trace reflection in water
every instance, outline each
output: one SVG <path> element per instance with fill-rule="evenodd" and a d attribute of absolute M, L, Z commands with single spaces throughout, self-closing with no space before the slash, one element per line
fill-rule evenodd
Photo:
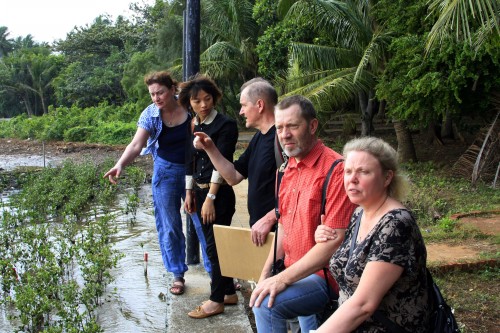
<path fill-rule="evenodd" d="M 113 239 L 115 248 L 123 257 L 119 260 L 118 266 L 111 272 L 115 279 L 107 288 L 107 292 L 103 298 L 103 305 L 97 309 L 98 322 L 106 332 L 114 333 L 131 332 L 166 332 L 167 304 L 162 296 L 168 292 L 168 274 L 164 268 L 159 248 L 157 235 L 153 213 L 150 183 L 141 189 L 140 196 L 141 200 L 138 210 L 135 224 L 131 225 L 127 216 L 123 216 L 120 207 L 124 206 L 123 199 L 116 213 L 117 233 Z M 12 310 L 0 305 L 0 332 L 14 332 L 19 323 L 10 322 L 8 318 Z M 145 251 L 149 254 L 147 270 L 147 276 L 145 276 L 143 255 Z M 3 196 L 1 201 L 8 202 L 7 197 Z"/>
<path fill-rule="evenodd" d="M 145 185 L 140 192 L 141 204 L 137 214 L 137 222 L 132 227 L 125 216 L 118 217 L 117 224 L 118 229 L 116 237 L 117 241 L 114 248 L 126 256 L 119 260 L 118 267 L 112 272 L 115 280 L 108 288 L 108 293 L 104 298 L 104 303 L 99 311 L 99 323 L 106 332 L 166 332 L 166 317 L 167 305 L 161 294 L 167 293 L 168 274 L 164 268 L 158 242 L 150 195 L 150 185 Z M 147 276 L 144 275 L 144 254 L 145 250 L 149 254 L 147 270 Z"/>
<path fill-rule="evenodd" d="M 56 164 L 61 162 L 63 159 L 59 158 L 55 158 L 47 155 L 45 158 L 41 155 L 2 155 L 0 152 L 0 169 L 8 170 L 12 170 L 18 167 L 42 167 Z"/>

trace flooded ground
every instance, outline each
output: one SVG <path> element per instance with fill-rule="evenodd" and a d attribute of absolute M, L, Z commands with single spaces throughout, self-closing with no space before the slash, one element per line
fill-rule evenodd
<path fill-rule="evenodd" d="M 114 247 L 123 257 L 119 260 L 117 268 L 111 271 L 115 279 L 107 288 L 107 292 L 103 299 L 103 304 L 98 310 L 98 322 L 106 332 L 114 333 L 123 332 L 167 332 L 166 324 L 167 310 L 166 295 L 170 278 L 163 265 L 158 243 L 152 205 L 150 184 L 145 184 L 141 190 L 140 196 L 141 202 L 137 214 L 135 223 L 131 224 L 130 217 L 124 216 L 118 206 L 116 212 L 116 220 L 117 232 L 114 238 Z M 20 166 L 43 166 L 43 158 L 36 156 L 12 155 L 6 156 L 0 155 L 0 168 L 10 170 Z M 14 332 L 18 323 L 11 323 L 8 318 L 11 310 L 0 307 L 0 332 Z M 63 159 L 51 158 L 46 158 L 46 165 L 50 164 L 54 165 L 60 163 Z M 144 252 L 148 252 L 147 276 L 144 272 Z M 8 193 L 3 193 L 2 200 L 5 204 L 8 200 Z"/>
<path fill-rule="evenodd" d="M 42 155 L 2 155 L 0 151 L 0 170 L 12 170 L 18 167 L 42 167 L 56 164 L 61 162 L 63 159 L 53 157 L 46 155 L 45 157 Z"/>
<path fill-rule="evenodd" d="M 158 243 L 151 201 L 150 185 L 146 185 L 141 190 L 141 204 L 137 214 L 137 220 L 132 227 L 126 216 L 119 216 L 117 220 L 118 231 L 116 235 L 114 248 L 124 255 L 120 260 L 117 267 L 112 273 L 115 278 L 114 282 L 108 286 L 108 294 L 104 297 L 105 301 L 99 311 L 99 323 L 106 332 L 166 332 L 166 315 L 167 307 L 165 295 L 168 291 L 168 282 L 170 278 L 163 265 Z M 148 252 L 147 276 L 144 273 L 144 252 Z"/>

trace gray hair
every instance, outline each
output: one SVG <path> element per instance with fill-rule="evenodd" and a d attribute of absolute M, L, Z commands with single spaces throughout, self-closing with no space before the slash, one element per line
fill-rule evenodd
<path fill-rule="evenodd" d="M 278 96 L 276 91 L 274 87 L 266 80 L 260 77 L 257 77 L 246 82 L 242 85 L 240 89 L 240 94 L 246 89 L 245 94 L 246 93 L 250 102 L 255 103 L 258 99 L 262 99 L 271 106 L 273 107 L 277 104 L 278 100 Z"/>
<path fill-rule="evenodd" d="M 349 152 L 356 151 L 361 151 L 366 152 L 375 157 L 380 164 L 383 172 L 392 171 L 394 175 L 392 180 L 387 189 L 390 196 L 400 201 L 403 200 L 407 192 L 408 186 L 408 182 L 405 176 L 400 174 L 396 150 L 389 144 L 380 138 L 370 137 L 360 137 L 352 140 L 346 143 L 343 150 L 343 156 L 346 157 Z"/>

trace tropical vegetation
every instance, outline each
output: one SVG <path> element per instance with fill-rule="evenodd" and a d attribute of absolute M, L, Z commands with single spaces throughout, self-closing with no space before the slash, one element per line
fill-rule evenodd
<path fill-rule="evenodd" d="M 213 77 L 225 94 L 219 110 L 243 123 L 239 117 L 239 86 L 257 75 L 274 83 L 281 97 L 296 94 L 306 95 L 315 103 L 322 125 L 322 136 L 330 145 L 340 144 L 340 132 L 327 128 L 332 125 L 355 131 L 356 135 L 380 135 L 378 124 L 390 125 L 402 160 L 412 178 L 412 189 L 408 204 L 418 215 L 428 241 L 444 239 L 482 239 L 485 235 L 457 229 L 449 216 L 459 206 L 463 210 L 498 209 L 498 191 L 485 185 L 443 178 L 432 164 L 419 164 L 413 137 L 416 131 L 427 134 L 427 144 L 444 145 L 446 140 L 464 140 L 464 136 L 480 138 L 468 163 L 478 169 L 478 156 L 490 159 L 486 164 L 499 172 L 500 94 L 500 3 L 496 0 L 201 0 L 200 71 Z M 86 26 L 76 27 L 62 39 L 50 43 L 34 41 L 31 35 L 11 39 L 8 27 L 0 26 L 0 119 L 0 137 L 124 144 L 129 142 L 135 131 L 138 114 L 151 102 L 142 79 L 151 70 L 168 70 L 179 80 L 183 80 L 183 11 L 187 8 L 184 0 L 157 0 L 153 5 L 131 3 L 134 16 L 114 19 L 103 14 Z M 90 221 L 86 214 L 113 197 L 112 189 L 96 176 L 103 171 L 93 166 L 64 165 L 61 169 L 43 171 L 23 180 L 23 191 L 13 198 L 15 214 L 3 213 L 0 229 L 0 285 L 4 291 L 15 293 L 15 302 L 24 331 L 40 331 L 50 326 L 59 331 L 99 332 L 93 313 L 117 257 L 109 247 L 111 216 L 104 211 L 102 218 Z M 75 262 L 81 267 L 83 283 L 77 284 L 68 274 L 68 265 Z M 126 212 L 134 212 L 137 206 L 136 193 L 128 196 Z M 467 193 L 467 199 L 442 196 L 443 191 Z M 52 221 L 62 227 L 59 232 L 43 221 Z M 11 273 L 13 266 L 22 268 L 15 275 Z M 100 248 L 98 256 L 91 248 Z M 14 249 L 14 243 L 23 245 Z"/>

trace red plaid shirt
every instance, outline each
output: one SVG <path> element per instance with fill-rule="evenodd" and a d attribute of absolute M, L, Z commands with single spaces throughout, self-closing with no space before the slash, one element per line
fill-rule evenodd
<path fill-rule="evenodd" d="M 285 252 L 285 266 L 288 267 L 303 257 L 315 244 L 314 233 L 320 222 L 322 189 L 328 171 L 335 160 L 343 158 L 340 154 L 325 146 L 322 142 L 318 142 L 304 159 L 298 163 L 292 156 L 289 161 L 281 182 L 279 193 L 279 200 L 280 222 L 284 228 L 283 248 Z M 333 171 L 327 189 L 324 224 L 335 229 L 346 229 L 355 207 L 350 201 L 345 192 L 343 182 L 344 163 L 339 163 Z"/>

